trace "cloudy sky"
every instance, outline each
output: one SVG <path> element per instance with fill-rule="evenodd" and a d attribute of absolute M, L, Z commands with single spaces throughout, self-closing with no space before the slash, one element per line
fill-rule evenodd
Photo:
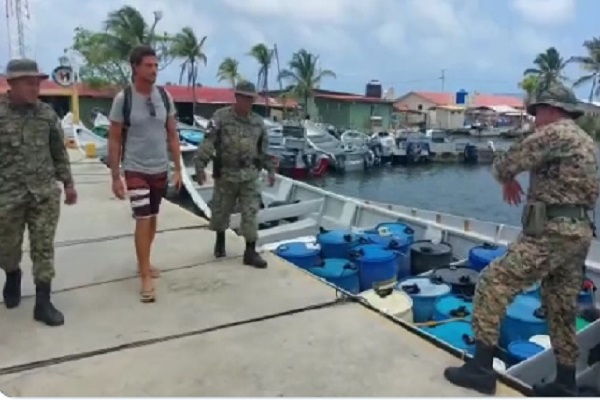
<path fill-rule="evenodd" d="M 596 0 L 267 0 L 71 0 L 29 0 L 31 19 L 28 43 L 32 52 L 46 71 L 52 69 L 63 49 L 71 44 L 74 28 L 79 25 L 99 29 L 108 12 L 126 4 L 137 7 L 150 21 L 153 9 L 165 12 L 158 30 L 174 32 L 187 25 L 192 27 L 199 36 L 207 35 L 206 52 L 210 61 L 199 77 L 204 85 L 221 85 L 215 78 L 217 66 L 224 57 L 230 56 L 241 60 L 243 76 L 254 78 L 257 67 L 246 54 L 251 46 L 258 42 L 278 45 L 282 66 L 301 47 L 320 55 L 322 67 L 335 70 L 338 79 L 325 81 L 323 86 L 328 89 L 363 92 L 365 83 L 372 79 L 380 80 L 386 87 L 393 86 L 397 95 L 410 90 L 441 90 L 440 74 L 445 69 L 445 90 L 463 89 L 482 92 L 518 92 L 516 83 L 537 53 L 552 45 L 566 56 L 582 54 L 581 42 L 600 33 L 596 19 L 600 12 L 600 2 Z M 8 57 L 6 24 L 0 24 L 0 66 Z M 179 67 L 176 62 L 162 73 L 161 81 L 177 81 Z M 574 67 L 568 71 L 575 78 L 579 71 Z"/>

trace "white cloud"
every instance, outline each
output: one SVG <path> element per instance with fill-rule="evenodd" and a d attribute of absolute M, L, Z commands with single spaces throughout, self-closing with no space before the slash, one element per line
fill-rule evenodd
<path fill-rule="evenodd" d="M 571 21 L 575 15 L 576 4 L 575 0 L 512 0 L 512 7 L 526 20 L 533 23 L 543 25 L 552 25 L 565 23 Z"/>

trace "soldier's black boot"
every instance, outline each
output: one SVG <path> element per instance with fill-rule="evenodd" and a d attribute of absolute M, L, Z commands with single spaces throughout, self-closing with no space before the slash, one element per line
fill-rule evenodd
<path fill-rule="evenodd" d="M 255 242 L 246 242 L 246 248 L 244 253 L 243 260 L 244 265 L 251 266 L 255 268 L 263 269 L 267 267 L 267 263 L 260 255 L 256 250 L 255 246 Z"/>
<path fill-rule="evenodd" d="M 222 258 L 226 256 L 225 236 L 225 232 L 216 232 L 216 237 L 214 249 L 214 254 L 215 258 Z"/>
<path fill-rule="evenodd" d="M 573 366 L 566 366 L 558 364 L 557 369 L 556 377 L 554 381 L 550 383 L 542 385 L 534 385 L 533 389 L 536 397 L 578 397 L 578 391 L 576 383 L 576 368 Z"/>
<path fill-rule="evenodd" d="M 64 317 L 62 313 L 54 307 L 50 300 L 51 290 L 51 285 L 48 283 L 36 283 L 36 295 L 34 311 L 34 319 L 49 326 L 60 326 L 64 324 Z"/>
<path fill-rule="evenodd" d="M 477 341 L 475 353 L 474 357 L 466 362 L 462 367 L 450 367 L 445 369 L 444 375 L 447 380 L 455 385 L 475 390 L 481 393 L 491 395 L 495 394 L 497 377 L 493 368 L 493 364 L 494 346 L 489 346 Z"/>
<path fill-rule="evenodd" d="M 10 309 L 15 308 L 20 305 L 21 297 L 21 284 L 22 272 L 19 268 L 17 270 L 6 273 L 6 279 L 3 290 L 3 298 L 6 308 Z"/>

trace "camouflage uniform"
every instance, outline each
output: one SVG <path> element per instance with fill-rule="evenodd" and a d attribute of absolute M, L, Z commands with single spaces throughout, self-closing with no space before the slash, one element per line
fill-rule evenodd
<path fill-rule="evenodd" d="M 230 218 L 238 202 L 241 214 L 241 231 L 247 244 L 244 260 L 245 264 L 261 268 L 266 267 L 266 262 L 254 251 L 258 235 L 257 214 L 260 208 L 261 193 L 258 181 L 260 174 L 259 166 L 267 170 L 269 174 L 273 174 L 274 170 L 271 159 L 267 156 L 268 142 L 267 133 L 261 116 L 252 113 L 246 117 L 239 116 L 230 105 L 214 112 L 211 124 L 195 158 L 195 167 L 198 175 L 215 155 L 215 140 L 220 134 L 221 158 L 221 176 L 215 179 L 213 197 L 211 207 L 212 214 L 209 227 L 218 234 L 215 246 L 215 257 L 225 257 L 224 233 L 229 226 Z M 255 93 L 254 85 L 244 82 L 236 86 L 236 93 L 249 94 Z"/>
<path fill-rule="evenodd" d="M 495 378 L 491 369 L 493 352 L 499 338 L 499 326 L 508 306 L 516 296 L 541 279 L 543 304 L 546 310 L 552 345 L 557 359 L 557 378 L 555 383 L 537 389 L 539 395 L 549 394 L 565 396 L 575 390 L 575 366 L 578 355 L 575 326 L 577 310 L 577 298 L 582 282 L 582 269 L 593 238 L 592 226 L 586 211 L 594 209 L 599 194 L 598 169 L 595 141 L 577 125 L 573 119 L 562 119 L 539 128 L 531 135 L 516 143 L 493 162 L 493 174 L 499 182 L 510 182 L 519 172 L 530 171 L 530 183 L 527 195 L 527 203 L 540 202 L 545 204 L 548 218 L 541 234 L 533 236 L 521 233 L 516 242 L 511 245 L 506 255 L 490 264 L 482 273 L 474 298 L 473 328 L 478 346 L 474 361 L 460 368 L 447 368 L 445 375 L 453 383 L 482 390 L 495 388 Z M 577 108 L 577 100 L 570 90 L 558 83 L 541 89 L 536 100 L 527 110 L 534 116 L 537 105 L 542 104 L 560 108 L 577 118 L 582 114 Z"/>
<path fill-rule="evenodd" d="M 6 272 L 7 276 L 3 292 L 4 301 L 7 308 L 19 306 L 21 294 L 20 292 L 22 247 L 25 227 L 29 228 L 30 254 L 33 264 L 33 275 L 36 286 L 36 318 L 50 325 L 61 325 L 62 314 L 52 306 L 49 299 L 51 282 L 54 277 L 54 239 L 60 212 L 60 200 L 61 192 L 57 184 L 57 180 L 66 184 L 73 184 L 69 159 L 64 142 L 64 136 L 58 116 L 49 105 L 40 101 L 33 105 L 12 105 L 7 95 L 0 102 L 0 267 Z M 29 60 L 12 60 L 7 67 L 7 80 L 28 76 L 48 77 L 37 72 L 37 64 Z"/>

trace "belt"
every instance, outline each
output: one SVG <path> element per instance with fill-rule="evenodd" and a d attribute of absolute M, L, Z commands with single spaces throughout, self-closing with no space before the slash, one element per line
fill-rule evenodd
<path fill-rule="evenodd" d="M 546 214 L 548 219 L 559 218 L 561 217 L 575 219 L 588 219 L 587 208 L 582 206 L 572 205 L 546 205 Z"/>

